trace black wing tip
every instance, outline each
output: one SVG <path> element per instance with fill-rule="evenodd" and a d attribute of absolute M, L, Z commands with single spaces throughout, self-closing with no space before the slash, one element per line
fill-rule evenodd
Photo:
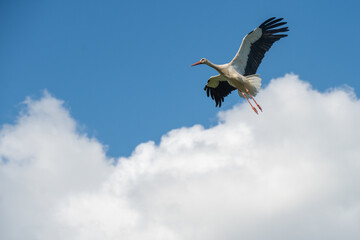
<path fill-rule="evenodd" d="M 279 18 L 274 17 L 270 18 L 263 22 L 259 27 L 260 28 L 266 30 L 271 29 L 288 23 L 286 22 L 280 22 L 285 19 L 283 18 Z"/>
<path fill-rule="evenodd" d="M 269 25 L 267 25 L 262 29 L 266 31 L 267 30 L 274 29 L 276 28 L 284 25 L 288 23 L 286 22 L 279 22 Z"/>
<path fill-rule="evenodd" d="M 283 28 L 268 30 L 265 31 L 264 34 L 271 35 L 278 33 L 288 32 L 289 31 L 288 27 L 283 27 Z"/>
<path fill-rule="evenodd" d="M 207 86 L 207 85 L 203 88 L 205 89 L 208 97 L 211 96 L 211 97 L 215 102 L 215 107 L 221 107 L 225 97 L 230 94 L 230 92 L 234 90 L 235 88 L 231 86 L 228 82 L 220 82 L 218 87 L 216 88 L 212 88 Z"/>
<path fill-rule="evenodd" d="M 261 28 L 262 27 L 269 22 L 275 19 L 277 17 L 272 17 L 268 19 L 263 22 L 259 27 Z"/>
<path fill-rule="evenodd" d="M 278 29 L 280 32 L 286 32 L 290 30 L 289 27 L 285 27 Z"/>

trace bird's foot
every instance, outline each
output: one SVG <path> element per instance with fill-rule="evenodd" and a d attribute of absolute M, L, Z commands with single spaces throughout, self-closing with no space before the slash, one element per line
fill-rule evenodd
<path fill-rule="evenodd" d="M 258 113 L 258 112 L 255 107 L 251 106 L 253 110 L 254 110 L 257 115 Z"/>
<path fill-rule="evenodd" d="M 262 113 L 263 111 L 261 107 L 259 107 L 261 106 L 256 103 L 257 107 L 259 108 Z"/>

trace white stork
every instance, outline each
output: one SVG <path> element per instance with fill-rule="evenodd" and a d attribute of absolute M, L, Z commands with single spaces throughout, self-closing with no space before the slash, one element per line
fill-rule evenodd
<path fill-rule="evenodd" d="M 221 65 L 217 65 L 204 58 L 190 66 L 193 66 L 201 64 L 205 64 L 213 68 L 219 72 L 219 75 L 210 77 L 204 89 L 207 93 L 207 96 L 215 100 L 217 106 L 221 107 L 221 105 L 227 95 L 233 90 L 237 89 L 240 97 L 242 97 L 246 99 L 254 111 L 258 114 L 258 112 L 249 101 L 248 96 L 252 98 L 258 108 L 262 111 L 261 108 L 254 98 L 260 89 L 261 85 L 261 79 L 258 74 L 255 74 L 265 54 L 271 47 L 273 43 L 288 35 L 284 34 L 276 34 L 289 31 L 288 27 L 276 28 L 286 24 L 286 22 L 282 22 L 283 18 L 278 18 L 272 17 L 265 21 L 258 27 L 245 36 L 237 53 L 230 63 Z"/>

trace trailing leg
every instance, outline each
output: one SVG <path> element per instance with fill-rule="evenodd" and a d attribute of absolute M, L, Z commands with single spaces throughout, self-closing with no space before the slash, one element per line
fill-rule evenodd
<path fill-rule="evenodd" d="M 254 106 L 253 108 L 253 106 L 250 102 L 248 98 L 245 93 L 239 90 L 238 89 L 238 93 L 243 95 L 245 97 L 243 98 L 247 98 L 246 99 L 252 108 L 255 112 L 257 115 L 258 113 L 258 112 Z"/>
<path fill-rule="evenodd" d="M 256 101 L 252 95 L 250 94 L 249 90 L 245 87 L 247 94 L 250 96 L 257 106 L 261 111 L 262 113 L 262 108 L 260 106 Z"/>

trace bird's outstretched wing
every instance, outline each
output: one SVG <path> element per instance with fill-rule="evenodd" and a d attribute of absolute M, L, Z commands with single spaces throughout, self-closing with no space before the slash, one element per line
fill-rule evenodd
<path fill-rule="evenodd" d="M 283 18 L 277 18 L 273 17 L 265 21 L 258 27 L 245 36 L 239 49 L 234 59 L 230 62 L 239 72 L 245 76 L 255 74 L 266 52 L 270 49 L 274 42 L 278 41 L 282 38 L 288 36 L 285 34 L 276 34 L 289 31 L 288 27 L 276 28 L 286 24 L 286 22 L 282 22 Z"/>
<path fill-rule="evenodd" d="M 216 106 L 217 108 L 217 106 L 221 107 L 222 102 L 224 101 L 224 97 L 226 97 L 229 93 L 235 89 L 235 88 L 230 85 L 225 78 L 219 75 L 215 76 L 213 76 L 209 78 L 208 82 L 204 88 L 205 92 L 206 91 L 208 98 L 210 95 L 212 99 L 215 100 Z"/>

